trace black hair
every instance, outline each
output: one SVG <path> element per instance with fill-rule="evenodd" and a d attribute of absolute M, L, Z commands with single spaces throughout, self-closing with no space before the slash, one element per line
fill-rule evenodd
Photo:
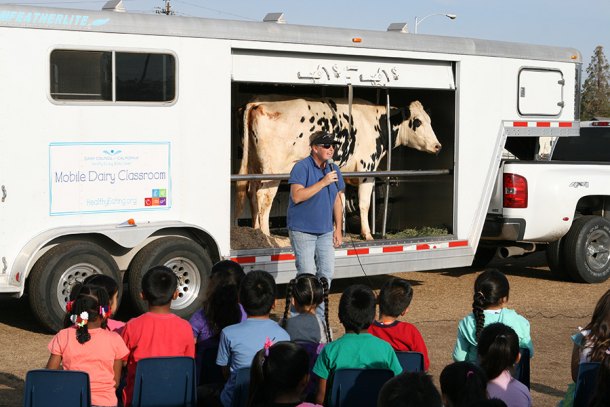
<path fill-rule="evenodd" d="M 176 291 L 178 282 L 177 277 L 171 269 L 165 266 L 155 266 L 148 270 L 144 275 L 142 279 L 142 290 L 145 300 L 148 302 L 149 306 L 161 306 L 170 304 Z"/>
<path fill-rule="evenodd" d="M 394 377 L 384 384 L 380 391 L 378 398 L 377 407 L 442 407 L 442 401 L 441 396 L 434 384 L 431 376 L 424 372 L 405 372 Z"/>
<path fill-rule="evenodd" d="M 83 280 L 83 284 L 94 285 L 102 287 L 107 291 L 109 298 L 112 298 L 115 294 L 119 293 L 119 286 L 117 282 L 113 277 L 103 274 L 93 274 L 88 276 Z"/>
<path fill-rule="evenodd" d="M 327 343 L 332 341 L 331 337 L 329 321 L 329 287 L 328 280 L 324 277 L 319 278 L 312 274 L 308 273 L 304 273 L 299 275 L 288 283 L 286 289 L 286 301 L 282 325 L 285 328 L 288 319 L 291 299 L 294 298 L 295 303 L 301 306 L 317 306 L 323 302 L 325 306 L 324 309 L 324 319 Z"/>
<path fill-rule="evenodd" d="M 212 266 L 211 273 L 212 277 L 215 273 L 222 272 L 227 272 L 233 275 L 236 282 L 238 286 L 245 275 L 245 273 L 242 267 L 239 263 L 229 260 L 223 260 L 216 263 Z"/>
<path fill-rule="evenodd" d="M 607 290 L 598 301 L 595 307 L 591 320 L 584 329 L 591 331 L 586 337 L 587 344 L 592 347 L 590 357 L 590 361 L 601 361 L 605 356 L 605 351 L 610 348 L 610 290 Z"/>
<path fill-rule="evenodd" d="M 238 295 L 240 277 L 239 273 L 225 269 L 221 269 L 211 274 L 205 300 L 203 302 L 203 313 L 211 330 L 216 336 L 224 327 L 241 322 L 241 311 L 239 306 Z"/>
<path fill-rule="evenodd" d="M 482 369 L 478 366 L 469 362 L 455 362 L 446 366 L 442 371 L 440 377 L 440 381 L 441 391 L 447 407 L 465 407 L 474 402 L 487 399 L 487 377 Z"/>
<path fill-rule="evenodd" d="M 476 324 L 476 339 L 478 340 L 484 325 L 485 317 L 483 311 L 493 306 L 499 305 L 502 299 L 509 296 L 509 282 L 505 275 L 497 269 L 487 269 L 480 274 L 475 280 L 474 289 L 473 302 L 472 306 Z"/>
<path fill-rule="evenodd" d="M 279 395 L 291 395 L 299 391 L 299 385 L 309 373 L 309 357 L 307 352 L 301 345 L 291 342 L 279 342 L 266 349 L 262 349 L 254 356 L 251 367 L 249 406 L 264 406 L 273 404 Z"/>
<path fill-rule="evenodd" d="M 515 331 L 510 327 L 501 323 L 494 323 L 485 327 L 481 333 L 478 343 L 477 351 L 480 358 L 480 364 L 489 379 L 492 380 L 499 376 L 504 370 L 512 368 L 517 361 L 519 353 L 519 339 Z"/>
<path fill-rule="evenodd" d="M 358 333 L 368 328 L 373 322 L 375 315 L 376 302 L 374 294 L 370 287 L 361 284 L 357 284 L 348 287 L 342 294 L 339 305 L 339 318 L 346 331 L 351 331 Z"/>
<path fill-rule="evenodd" d="M 387 281 L 381 288 L 379 296 L 379 310 L 380 316 L 383 315 L 390 316 L 396 318 L 408 308 L 412 300 L 413 294 L 413 290 L 409 282 L 401 278 L 394 277 Z"/>
<path fill-rule="evenodd" d="M 98 320 L 98 318 L 102 318 L 101 327 L 107 329 L 106 319 L 102 315 L 102 311 L 104 315 L 108 312 L 109 298 L 105 289 L 101 287 L 93 285 L 77 285 L 73 290 L 75 299 L 67 304 L 67 314 L 64 323 L 66 328 L 72 325 L 76 325 L 76 337 L 78 342 L 83 344 L 92 339 L 88 330 L 88 322 L 93 322 Z M 81 315 L 86 312 L 88 316 L 87 320 L 81 319 Z"/>
<path fill-rule="evenodd" d="M 605 353 L 604 352 L 604 357 L 601 361 L 597 377 L 596 388 L 594 392 L 590 402 L 589 407 L 605 407 L 610 406 L 610 386 L 607 384 L 610 383 L 610 355 Z"/>
<path fill-rule="evenodd" d="M 248 316 L 261 316 L 269 314 L 273 306 L 277 293 L 277 289 L 275 281 L 271 274 L 262 270 L 254 270 L 246 274 L 241 283 L 239 291 L 239 300 L 245 311 Z"/>

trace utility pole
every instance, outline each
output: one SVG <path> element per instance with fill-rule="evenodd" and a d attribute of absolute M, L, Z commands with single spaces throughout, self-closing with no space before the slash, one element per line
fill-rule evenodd
<path fill-rule="evenodd" d="M 165 4 L 165 6 L 163 7 L 157 7 L 156 6 L 155 11 L 157 14 L 174 15 L 175 13 L 171 8 L 170 0 L 163 0 Z"/>

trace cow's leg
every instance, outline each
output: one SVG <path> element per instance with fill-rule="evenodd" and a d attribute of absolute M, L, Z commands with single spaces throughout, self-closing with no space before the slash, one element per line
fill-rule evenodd
<path fill-rule="evenodd" d="M 252 222 L 252 227 L 255 229 L 259 229 L 260 225 L 258 221 L 258 212 L 257 191 L 261 188 L 260 181 L 249 181 L 247 189 L 248 199 L 250 206 L 250 211 Z"/>
<path fill-rule="evenodd" d="M 361 236 L 366 240 L 373 240 L 371 233 L 368 219 L 368 215 L 370 206 L 372 191 L 374 184 L 374 178 L 365 178 L 362 182 L 358 187 L 359 206 L 361 222 Z"/>
<path fill-rule="evenodd" d="M 270 235 L 269 218 L 273 200 L 277 192 L 280 181 L 263 181 L 257 192 L 258 212 L 258 225 L 264 234 Z"/>

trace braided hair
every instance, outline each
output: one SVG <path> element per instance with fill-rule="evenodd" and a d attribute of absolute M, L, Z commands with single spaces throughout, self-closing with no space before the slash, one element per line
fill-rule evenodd
<path fill-rule="evenodd" d="M 328 280 L 324 277 L 319 278 L 312 274 L 304 273 L 299 275 L 288 283 L 286 291 L 286 303 L 282 323 L 282 327 L 286 327 L 292 298 L 296 304 L 302 307 L 311 306 L 317 306 L 324 302 L 325 307 L 324 314 L 324 319 L 327 342 L 331 342 L 331 337 L 329 321 L 329 285 Z"/>
<path fill-rule="evenodd" d="M 88 323 L 99 320 L 97 319 L 102 317 L 101 327 L 107 329 L 107 319 L 105 318 L 109 311 L 109 298 L 108 294 L 104 288 L 98 286 L 85 284 L 78 287 L 74 301 L 71 301 L 67 304 L 66 309 L 68 314 L 65 323 L 66 327 L 72 325 L 76 325 L 76 337 L 79 343 L 83 344 L 90 340 L 91 336 L 88 329 Z"/>
<path fill-rule="evenodd" d="M 476 325 L 476 338 L 478 342 L 481 333 L 484 327 L 485 319 L 484 310 L 494 306 L 499 305 L 502 299 L 509 296 L 509 282 L 505 275 L 497 269 L 487 269 L 479 275 L 475 281 L 474 288 L 473 302 L 472 307 Z"/>

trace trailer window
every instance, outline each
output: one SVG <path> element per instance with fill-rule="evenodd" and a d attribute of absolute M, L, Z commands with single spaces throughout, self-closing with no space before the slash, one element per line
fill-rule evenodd
<path fill-rule="evenodd" d="M 176 81 L 175 58 L 170 54 L 134 53 L 103 51 L 55 50 L 51 53 L 50 64 L 50 93 L 52 98 L 58 100 L 67 100 L 124 102 L 165 102 L 172 101 L 175 97 Z"/>
<path fill-rule="evenodd" d="M 112 85 L 111 80 L 112 56 L 111 52 L 56 50 L 51 53 L 51 95 L 54 99 L 63 100 L 86 100 L 107 101 L 112 100 Z"/>
<path fill-rule="evenodd" d="M 116 101 L 153 101 L 164 102 L 173 100 L 175 95 L 175 61 L 173 56 L 165 54 L 135 53 L 128 53 L 116 52 L 115 72 L 116 84 Z"/>

